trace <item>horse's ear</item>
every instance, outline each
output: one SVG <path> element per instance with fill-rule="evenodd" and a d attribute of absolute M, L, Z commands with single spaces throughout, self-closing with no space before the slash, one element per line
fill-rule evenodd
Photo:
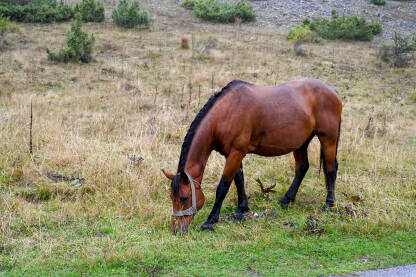
<path fill-rule="evenodd" d="M 162 170 L 163 173 L 168 179 L 173 180 L 173 179 L 175 175 L 167 172 L 163 169 Z"/>

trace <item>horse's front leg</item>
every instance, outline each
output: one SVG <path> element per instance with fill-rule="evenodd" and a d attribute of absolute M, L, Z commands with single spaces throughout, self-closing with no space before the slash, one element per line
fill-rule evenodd
<path fill-rule="evenodd" d="M 249 210 L 247 198 L 244 185 L 244 179 L 243 168 L 241 164 L 240 168 L 234 178 L 234 181 L 237 189 L 238 199 L 238 207 L 234 215 L 234 220 L 239 221 L 244 219 L 244 217 L 243 213 L 248 211 Z"/>
<path fill-rule="evenodd" d="M 221 207 L 224 199 L 229 190 L 232 181 L 239 169 L 243 158 L 244 158 L 245 154 L 243 154 L 239 151 L 233 151 L 228 155 L 222 177 L 216 191 L 216 199 L 212 210 L 207 220 L 201 227 L 201 231 L 207 230 L 214 231 L 213 224 L 218 222 Z"/>

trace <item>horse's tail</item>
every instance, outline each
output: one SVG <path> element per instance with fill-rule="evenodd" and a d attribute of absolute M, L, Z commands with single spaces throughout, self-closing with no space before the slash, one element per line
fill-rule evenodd
<path fill-rule="evenodd" d="M 320 174 L 322 166 L 322 165 L 324 162 L 324 157 L 322 149 L 322 145 L 321 147 L 320 154 L 320 165 L 318 175 L 318 183 L 320 183 L 319 178 L 320 180 Z"/>
<path fill-rule="evenodd" d="M 335 159 L 337 156 L 337 154 L 340 137 L 341 131 L 341 117 L 340 119 L 338 133 L 337 141 L 336 146 L 336 150 Z"/>
<path fill-rule="evenodd" d="M 319 169 L 318 178 L 320 178 L 320 174 L 322 166 L 323 165 L 325 171 L 326 164 L 325 166 L 325 159 L 324 154 L 322 149 L 322 145 L 321 144 L 320 155 L 320 165 Z M 337 156 L 338 147 L 340 138 L 341 130 L 341 117 L 340 119 L 338 133 L 338 135 L 336 145 L 336 147 L 335 160 Z"/>

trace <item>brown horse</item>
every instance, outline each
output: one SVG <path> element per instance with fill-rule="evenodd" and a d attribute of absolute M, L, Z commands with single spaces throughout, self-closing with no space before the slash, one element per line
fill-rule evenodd
<path fill-rule="evenodd" d="M 211 97 L 194 119 L 184 139 L 176 175 L 164 172 L 165 176 L 172 180 L 170 196 L 173 204 L 172 229 L 175 234 L 178 228 L 181 233 L 185 233 L 196 212 L 203 207 L 205 199 L 201 186 L 204 170 L 211 151 L 216 150 L 227 158 L 221 179 L 217 188 L 215 204 L 206 222 L 201 226 L 201 230 L 213 230 L 213 224 L 218 221 L 221 205 L 234 179 L 238 195 L 238 208 L 236 212 L 236 219 L 243 219 L 243 213 L 249 209 L 245 192 L 242 161 L 246 154 L 252 153 L 264 156 L 278 156 L 293 152 L 296 163 L 295 176 L 293 182 L 279 204 L 284 207 L 295 200 L 296 194 L 309 166 L 307 149 L 310 142 L 316 134 L 321 144 L 321 161 L 325 172 L 327 191 L 326 206 L 333 207 L 335 199 L 334 191 L 338 165 L 336 158 L 340 130 L 342 106 L 341 100 L 336 91 L 317 79 L 302 79 L 270 87 L 257 86 L 243 81 L 233 81 Z"/>

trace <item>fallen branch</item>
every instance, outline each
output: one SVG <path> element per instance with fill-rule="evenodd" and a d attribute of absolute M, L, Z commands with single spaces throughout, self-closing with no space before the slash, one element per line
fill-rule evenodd
<path fill-rule="evenodd" d="M 265 188 L 263 184 L 260 180 L 261 179 L 256 179 L 256 181 L 259 185 L 262 193 L 264 194 L 271 193 L 275 193 L 276 191 L 272 189 L 276 187 L 276 184 L 273 185 L 269 187 Z"/>

